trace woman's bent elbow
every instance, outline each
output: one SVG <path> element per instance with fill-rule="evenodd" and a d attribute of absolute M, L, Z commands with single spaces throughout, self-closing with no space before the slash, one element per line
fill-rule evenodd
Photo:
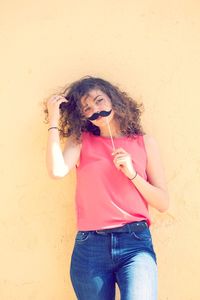
<path fill-rule="evenodd" d="M 62 179 L 65 175 L 64 176 L 60 176 L 52 174 L 49 174 L 50 178 L 53 179 Z"/>
<path fill-rule="evenodd" d="M 55 179 L 61 179 L 66 176 L 69 172 L 69 171 L 67 168 L 66 170 L 62 170 L 61 172 L 61 170 L 57 171 L 54 170 L 53 172 L 52 170 L 48 172 L 50 177 L 50 178 Z"/>
<path fill-rule="evenodd" d="M 169 207 L 163 207 L 158 210 L 162 213 L 163 213 L 167 211 Z"/>
<path fill-rule="evenodd" d="M 166 212 L 169 208 L 169 198 L 168 197 L 163 201 L 164 203 L 163 204 L 159 209 L 160 212 L 163 213 L 161 212 Z"/>

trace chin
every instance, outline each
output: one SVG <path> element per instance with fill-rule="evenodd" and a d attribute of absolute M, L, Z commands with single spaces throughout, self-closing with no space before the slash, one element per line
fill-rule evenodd
<path fill-rule="evenodd" d="M 92 123 L 97 126 L 101 125 L 102 126 L 106 126 L 108 121 L 109 124 L 112 120 L 112 118 L 110 115 L 109 117 L 102 117 L 96 120 L 94 120 L 96 121 Z M 107 120 L 105 119 L 107 118 Z"/>

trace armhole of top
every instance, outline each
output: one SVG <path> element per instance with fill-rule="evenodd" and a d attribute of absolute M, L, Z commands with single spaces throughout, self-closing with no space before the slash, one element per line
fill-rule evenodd
<path fill-rule="evenodd" d="M 81 158 L 81 152 L 83 141 L 81 144 L 80 152 L 79 159 L 76 165 L 75 164 L 76 169 L 79 167 Z"/>
<path fill-rule="evenodd" d="M 79 167 L 80 163 L 80 157 L 76 165 L 75 166 L 77 169 Z"/>
<path fill-rule="evenodd" d="M 147 164 L 148 158 L 146 145 L 145 142 L 145 137 L 144 137 L 146 134 L 142 135 L 141 136 L 141 141 L 145 152 L 146 160 L 146 166 Z"/>

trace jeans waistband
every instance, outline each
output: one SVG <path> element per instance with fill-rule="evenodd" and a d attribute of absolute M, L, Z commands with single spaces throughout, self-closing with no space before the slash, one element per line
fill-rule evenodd
<path fill-rule="evenodd" d="M 128 223 L 122 226 L 115 228 L 113 228 L 98 230 L 93 231 L 100 234 L 102 233 L 103 234 L 115 232 L 129 232 L 129 233 L 133 231 L 136 232 L 140 232 L 146 228 L 148 227 L 148 225 L 146 221 L 144 220 L 140 221 L 139 221 Z"/>

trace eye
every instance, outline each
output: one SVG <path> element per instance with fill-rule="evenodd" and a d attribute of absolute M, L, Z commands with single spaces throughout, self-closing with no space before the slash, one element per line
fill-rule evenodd
<path fill-rule="evenodd" d="M 84 112 L 86 112 L 90 110 L 90 107 L 88 107 L 84 109 Z"/>
<path fill-rule="evenodd" d="M 104 100 L 102 98 L 97 100 L 98 103 Z"/>

